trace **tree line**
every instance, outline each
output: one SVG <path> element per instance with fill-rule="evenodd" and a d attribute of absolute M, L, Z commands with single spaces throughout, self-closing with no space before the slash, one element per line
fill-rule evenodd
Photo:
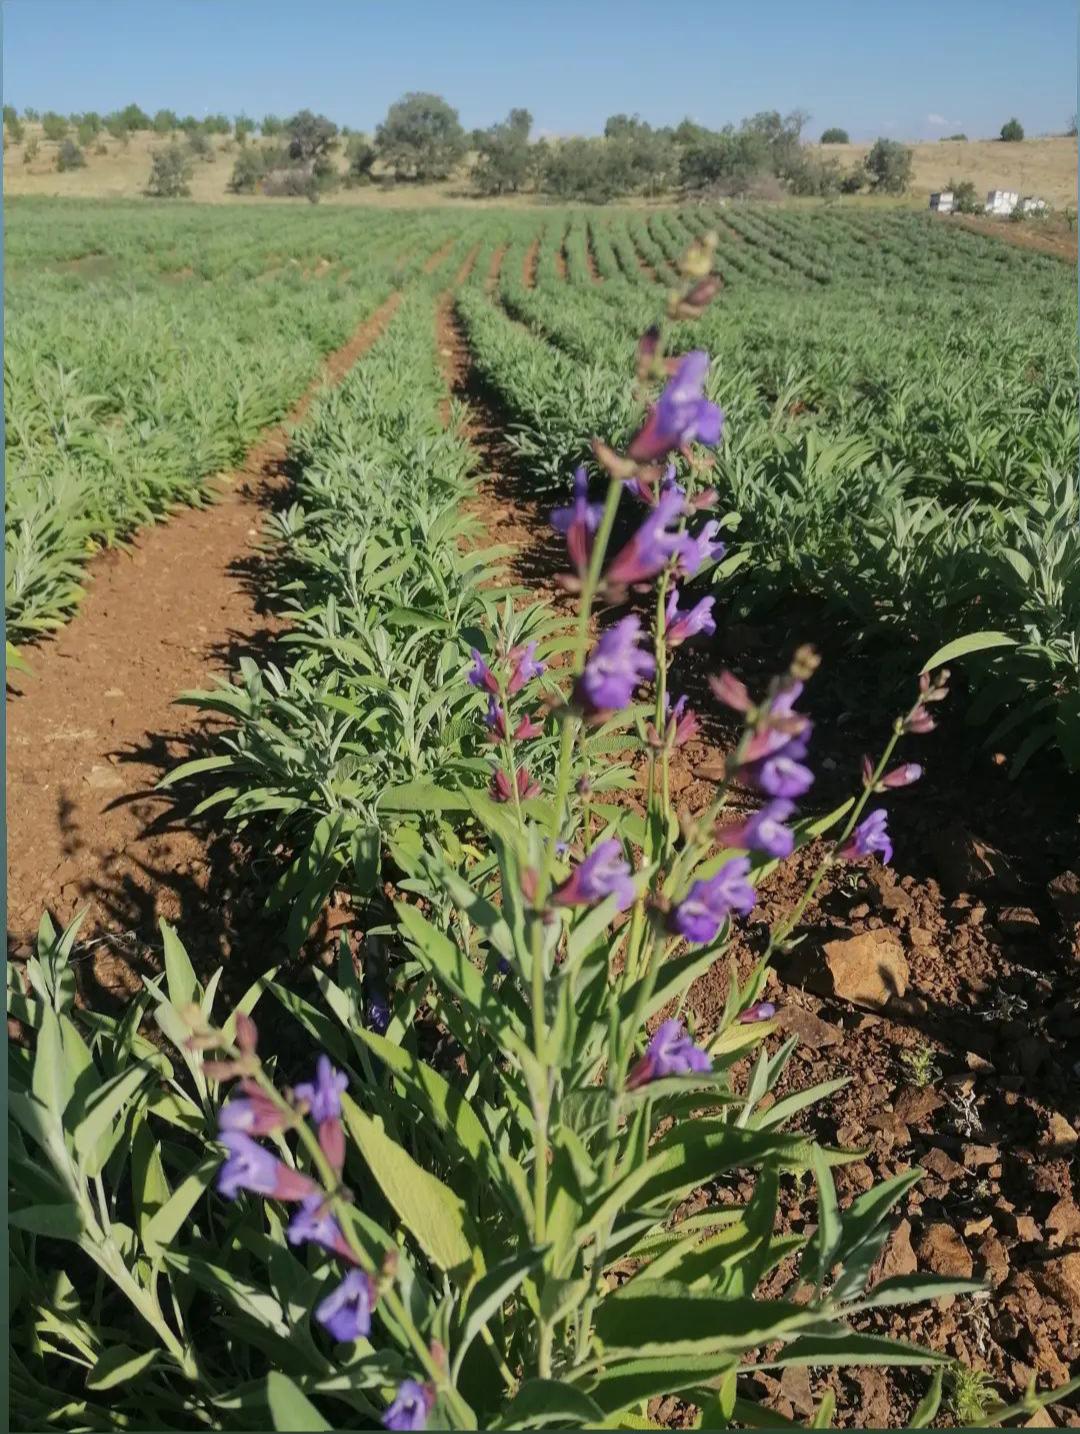
<path fill-rule="evenodd" d="M 809 116 L 802 111 L 764 111 L 716 130 L 687 119 L 675 126 L 654 126 L 634 113 L 609 116 L 600 137 L 553 139 L 533 137 L 533 118 L 526 108 L 513 108 L 502 122 L 466 132 L 455 109 L 442 96 L 412 91 L 391 105 L 372 136 L 341 127 L 325 116 L 305 109 L 287 119 L 270 113 L 257 121 L 246 115 L 179 116 L 167 108 L 150 114 L 134 103 L 104 116 L 93 112 L 69 115 L 4 107 L 5 132 L 12 141 L 20 142 L 25 121 L 40 122 L 45 138 L 60 141 L 57 167 L 70 169 L 86 162 L 81 150 L 106 133 L 125 144 L 134 132 L 149 132 L 173 139 L 154 153 L 147 193 L 160 197 L 186 194 L 195 162 L 214 158 L 213 135 L 226 135 L 238 150 L 228 188 L 237 193 L 302 195 L 314 201 L 340 184 L 363 185 L 378 177 L 387 183 L 425 183 L 450 178 L 473 156 L 466 180 L 480 194 L 498 196 L 529 190 L 570 201 L 602 203 L 619 197 L 654 196 L 677 191 L 737 196 L 787 193 L 822 196 L 868 190 L 901 195 L 911 183 L 912 150 L 896 141 L 879 137 L 863 160 L 845 167 L 839 159 L 809 149 L 802 139 Z M 833 126 L 822 133 L 821 146 L 848 143 L 847 131 Z M 1017 120 L 1003 127 L 1002 139 L 1023 137 Z M 247 142 L 258 132 L 262 143 Z"/>

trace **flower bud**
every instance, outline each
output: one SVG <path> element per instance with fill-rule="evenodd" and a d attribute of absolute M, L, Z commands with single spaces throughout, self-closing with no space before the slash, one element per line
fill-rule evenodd
<path fill-rule="evenodd" d="M 244 1055 L 254 1055 L 256 1051 L 258 1035 L 257 1028 L 253 1020 L 244 1011 L 238 1011 L 236 1015 L 235 1027 L 236 1031 L 236 1044 Z"/>
<path fill-rule="evenodd" d="M 726 669 L 717 677 L 709 676 L 710 689 L 720 702 L 737 712 L 746 713 L 750 711 L 752 706 L 748 690 L 743 682 Z"/>
<path fill-rule="evenodd" d="M 882 778 L 880 784 L 880 788 L 902 788 L 917 782 L 923 774 L 923 768 L 918 763 L 908 763 L 894 769 Z"/>

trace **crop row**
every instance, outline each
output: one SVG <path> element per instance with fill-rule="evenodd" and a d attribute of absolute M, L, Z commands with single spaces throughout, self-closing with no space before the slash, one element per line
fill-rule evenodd
<path fill-rule="evenodd" d="M 747 558 L 725 595 L 737 612 L 756 615 L 791 597 L 812 598 L 845 622 L 861 644 L 936 643 L 975 628 L 998 627 L 1017 642 L 984 663 L 975 715 L 993 719 L 986 741 L 1013 740 L 1017 771 L 1039 746 L 1056 740 L 1074 764 L 1080 761 L 1080 534 L 1075 484 L 1080 428 L 1075 409 L 1074 348 L 1065 271 L 1039 269 L 1046 291 L 1000 278 L 992 292 L 969 291 L 958 308 L 948 277 L 938 287 L 912 282 L 891 292 L 784 286 L 728 294 L 693 332 L 677 333 L 676 347 L 698 342 L 714 356 L 712 393 L 729 413 L 729 435 L 718 453 L 715 473 L 724 502 L 742 515 L 738 538 Z M 612 279 L 590 290 L 542 280 L 529 291 L 509 271 L 500 285 L 501 312 L 475 294 L 462 302 L 479 365 L 510 415 L 515 443 L 536 482 L 557 487 L 585 454 L 581 429 L 619 434 L 629 423 L 623 379 L 650 307 L 647 288 Z M 649 228 L 674 246 L 678 216 Z"/>
<path fill-rule="evenodd" d="M 402 237 L 378 231 L 353 274 L 331 279 L 304 277 L 297 265 L 264 279 L 225 269 L 212 281 L 168 285 L 133 282 L 138 267 L 99 279 L 47 269 L 25 270 L 8 280 L 5 367 L 7 491 L 6 520 L 6 611 L 10 637 L 21 642 L 63 622 L 80 597 L 82 567 L 98 545 L 116 543 L 181 502 L 204 502 L 206 480 L 236 463 L 262 428 L 281 417 L 314 376 L 322 356 L 339 344 L 398 285 L 405 283 L 447 235 L 444 224 L 415 226 L 411 261 L 400 265 Z M 250 266 L 264 270 L 271 252 L 264 249 L 263 260 Z"/>

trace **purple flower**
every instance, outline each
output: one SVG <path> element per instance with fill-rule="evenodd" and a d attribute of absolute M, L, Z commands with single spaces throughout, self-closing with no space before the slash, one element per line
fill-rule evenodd
<path fill-rule="evenodd" d="M 317 1186 L 306 1176 L 286 1166 L 269 1151 L 241 1131 L 225 1129 L 218 1138 L 230 1153 L 218 1172 L 217 1189 L 226 1198 L 235 1199 L 240 1190 L 247 1190 L 286 1202 L 303 1200 L 318 1192 Z"/>
<path fill-rule="evenodd" d="M 493 739 L 504 739 L 507 734 L 506 718 L 502 708 L 494 695 L 489 695 L 488 708 L 483 720 L 491 732 Z"/>
<path fill-rule="evenodd" d="M 669 723 L 673 720 L 675 725 L 672 740 L 674 746 L 681 746 L 696 738 L 699 731 L 699 721 L 697 715 L 688 705 L 688 698 L 684 695 L 679 697 L 672 709 L 667 692 L 665 694 L 665 709 Z"/>
<path fill-rule="evenodd" d="M 789 800 L 778 798 L 771 801 L 744 821 L 733 826 L 721 829 L 717 834 L 724 845 L 764 853 L 776 859 L 785 859 L 793 853 L 795 840 L 794 833 L 783 824 L 794 810 L 794 804 Z"/>
<path fill-rule="evenodd" d="M 750 869 L 749 858 L 735 858 L 727 862 L 710 878 L 694 882 L 686 896 L 671 913 L 670 922 L 672 929 L 690 941 L 704 944 L 714 940 L 724 922 L 733 910 L 745 916 L 756 903 L 756 892 L 747 879 Z"/>
<path fill-rule="evenodd" d="M 887 811 L 883 808 L 878 808 L 869 813 L 855 828 L 848 840 L 838 853 L 841 858 L 847 860 L 856 860 L 870 855 L 875 851 L 880 852 L 882 861 L 887 864 L 893 859 L 893 847 L 887 828 Z"/>
<path fill-rule="evenodd" d="M 568 552 L 576 571 L 583 576 L 586 571 L 592 546 L 592 537 L 599 525 L 603 511 L 603 505 L 589 503 L 587 498 L 588 482 L 585 466 L 578 466 L 574 476 L 574 500 L 570 506 L 554 510 L 551 515 L 551 521 L 556 530 L 566 535 Z"/>
<path fill-rule="evenodd" d="M 562 906 L 592 905 L 612 894 L 618 895 L 617 910 L 624 910 L 634 902 L 635 893 L 631 869 L 626 861 L 621 843 L 615 837 L 599 843 L 572 871 L 569 877 L 551 896 L 552 904 Z"/>
<path fill-rule="evenodd" d="M 511 800 L 514 790 L 508 775 L 498 768 L 493 774 L 489 788 L 489 793 L 496 802 L 507 802 Z M 541 787 L 530 776 L 526 768 L 522 767 L 516 770 L 514 781 L 519 799 L 525 800 L 540 795 Z"/>
<path fill-rule="evenodd" d="M 512 649 L 508 658 L 514 665 L 508 685 L 508 693 L 513 696 L 529 681 L 543 673 L 546 666 L 534 658 L 538 642 L 533 641 L 522 647 Z"/>
<path fill-rule="evenodd" d="M 653 657 L 637 647 L 641 624 L 637 616 L 629 616 L 604 632 L 595 645 L 578 683 L 577 698 L 589 714 L 622 709 L 630 703 L 635 686 L 645 677 L 651 676 L 656 667 Z"/>
<path fill-rule="evenodd" d="M 348 1078 L 346 1074 L 336 1069 L 324 1053 L 318 1057 L 315 1082 L 299 1083 L 295 1088 L 296 1097 L 307 1102 L 312 1118 L 317 1122 L 341 1118 L 340 1096 L 348 1088 Z"/>
<path fill-rule="evenodd" d="M 814 773 L 797 759 L 805 754 L 805 743 L 791 743 L 777 754 L 741 770 L 740 775 L 772 797 L 786 799 L 798 798 L 808 791 L 814 780 Z"/>
<path fill-rule="evenodd" d="M 886 788 L 893 789 L 906 787 L 918 781 L 923 773 L 922 765 L 915 763 L 909 763 L 896 768 L 881 778 L 880 785 Z"/>
<path fill-rule="evenodd" d="M 649 1042 L 642 1057 L 631 1070 L 627 1079 L 627 1088 L 631 1089 L 663 1077 L 705 1072 L 711 1069 L 712 1061 L 709 1055 L 695 1045 L 684 1029 L 682 1022 L 674 1019 L 663 1022 Z"/>
<path fill-rule="evenodd" d="M 686 490 L 675 481 L 675 464 L 669 464 L 658 485 L 635 476 L 626 482 L 625 487 L 638 499 L 650 506 L 655 506 L 659 496 L 669 492 L 676 492 L 685 499 Z"/>
<path fill-rule="evenodd" d="M 375 1287 L 370 1277 L 361 1270 L 353 1269 L 346 1274 L 335 1290 L 315 1307 L 314 1316 L 338 1343 L 347 1343 L 369 1336 L 371 1327 L 371 1313 L 375 1300 Z"/>
<path fill-rule="evenodd" d="M 287 1228 L 287 1239 L 290 1244 L 297 1245 L 308 1242 L 313 1243 L 355 1264 L 356 1257 L 345 1239 L 338 1222 L 331 1213 L 325 1194 L 317 1190 L 302 1200 L 300 1208 L 295 1212 Z"/>
<path fill-rule="evenodd" d="M 513 740 L 518 741 L 531 739 L 541 735 L 543 731 L 543 721 L 538 721 L 527 714 L 520 720 L 513 733 Z"/>
<path fill-rule="evenodd" d="M 672 587 L 666 606 L 666 641 L 670 647 L 678 646 L 699 634 L 713 635 L 717 629 L 712 614 L 715 598 L 711 596 L 702 598 L 696 605 L 685 611 L 680 611 L 678 603 L 679 594 L 677 588 Z"/>
<path fill-rule="evenodd" d="M 367 1009 L 368 1023 L 372 1030 L 381 1035 L 385 1033 L 390 1023 L 391 1017 L 391 1012 L 385 992 L 377 991 L 369 994 L 367 1001 Z"/>
<path fill-rule="evenodd" d="M 430 1387 L 408 1378 L 400 1384 L 396 1397 L 385 1413 L 382 1421 L 384 1428 L 397 1431 L 415 1431 L 424 1429 L 434 1404 L 434 1392 Z"/>
<path fill-rule="evenodd" d="M 683 533 L 667 531 L 671 525 L 684 513 L 684 499 L 680 493 L 670 491 L 661 495 L 634 535 L 610 563 L 606 576 L 610 583 L 625 586 L 651 579 L 661 570 L 672 556 L 680 552 L 686 540 Z"/>
<path fill-rule="evenodd" d="M 498 682 L 491 670 L 485 663 L 477 649 L 472 649 L 470 654 L 474 663 L 468 674 L 468 679 L 471 685 L 482 688 L 491 693 L 498 693 Z"/>
<path fill-rule="evenodd" d="M 218 1112 L 218 1126 L 220 1131 L 240 1132 L 255 1137 L 266 1135 L 282 1128 L 286 1122 L 287 1116 L 253 1080 L 245 1079 L 238 1084 L 243 1096 L 234 1095 Z"/>
<path fill-rule="evenodd" d="M 771 1019 L 775 1016 L 777 1008 L 773 1002 L 767 1001 L 760 1001 L 753 1004 L 739 1015 L 738 1019 L 740 1023 L 749 1024 Z"/>
<path fill-rule="evenodd" d="M 694 441 L 713 447 L 719 442 L 723 421 L 721 410 L 702 395 L 709 366 L 709 355 L 699 349 L 683 356 L 656 403 L 651 408 L 645 423 L 628 447 L 628 457 L 642 461 L 656 461 Z"/>
<path fill-rule="evenodd" d="M 687 536 L 681 551 L 676 571 L 680 577 L 692 578 L 706 562 L 717 562 L 724 556 L 726 549 L 724 542 L 715 539 L 715 535 L 719 530 L 719 523 L 710 519 L 695 538 Z"/>

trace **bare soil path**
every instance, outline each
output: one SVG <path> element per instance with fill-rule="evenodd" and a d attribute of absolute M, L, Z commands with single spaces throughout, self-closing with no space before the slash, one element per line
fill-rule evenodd
<path fill-rule="evenodd" d="M 382 331 L 401 299 L 395 292 L 325 361 L 322 371 L 282 424 L 265 432 L 238 470 L 213 485 L 221 500 L 206 508 L 184 510 L 138 535 L 127 549 L 105 553 L 96 563 L 84 603 L 70 623 L 28 658 L 34 675 L 10 677 L 8 711 L 8 932 L 13 951 L 23 948 L 46 907 L 62 923 L 88 907 L 82 934 L 102 938 L 94 972 L 106 988 L 131 978 L 125 963 L 106 960 L 109 946 L 151 936 L 160 916 L 183 922 L 186 938 L 210 943 L 227 955 L 234 937 L 233 899 L 242 887 L 228 841 L 210 837 L 175 808 L 171 799 L 152 790 L 164 770 L 203 742 L 206 730 L 193 710 L 173 705 L 181 689 L 212 686 L 212 676 L 233 671 L 240 657 L 271 652 L 282 622 L 262 610 L 256 580 L 263 515 L 286 489 L 285 464 L 289 426 L 299 421 L 322 386 L 339 381 Z"/>

